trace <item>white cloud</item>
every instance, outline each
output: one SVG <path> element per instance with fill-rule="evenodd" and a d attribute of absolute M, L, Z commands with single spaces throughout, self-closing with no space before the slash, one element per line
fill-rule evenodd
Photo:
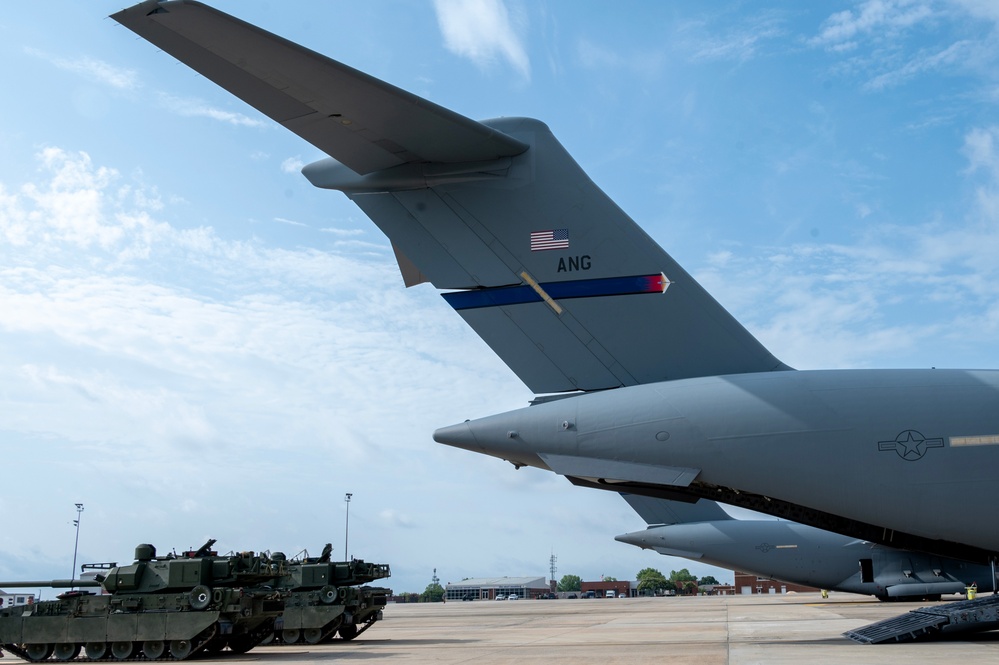
<path fill-rule="evenodd" d="M 38 57 L 61 69 L 80 75 L 88 79 L 116 88 L 125 90 L 137 88 L 139 84 L 137 75 L 134 70 L 117 67 L 106 62 L 88 57 L 65 58 L 46 53 L 35 48 L 27 47 L 25 52 L 33 56 Z"/>
<path fill-rule="evenodd" d="M 949 68 L 969 60 L 974 49 L 974 44 L 969 41 L 963 40 L 952 44 L 937 52 L 923 53 L 914 56 L 897 68 L 877 75 L 872 78 L 863 86 L 867 89 L 880 90 L 907 82 L 922 73 Z"/>
<path fill-rule="evenodd" d="M 82 249 L 95 246 L 112 254 L 124 255 L 144 252 L 155 237 L 163 233 L 166 227 L 151 220 L 148 211 L 157 209 L 161 204 L 157 196 L 144 191 L 140 193 L 119 184 L 120 176 L 115 170 L 104 167 L 95 167 L 86 153 L 71 153 L 51 147 L 43 150 L 38 157 L 41 168 L 49 176 L 43 184 L 27 183 L 16 194 L 0 186 L 0 238 L 11 245 L 21 247 L 33 245 L 32 251 L 38 251 L 38 243 L 64 243 Z"/>
<path fill-rule="evenodd" d="M 406 514 L 393 509 L 385 509 L 378 515 L 389 527 L 413 528 L 415 524 L 411 517 Z"/>
<path fill-rule="evenodd" d="M 999 57 L 995 37 L 999 21 L 999 11 L 975 0 L 867 0 L 853 10 L 846 10 L 830 15 L 821 25 L 818 33 L 806 42 L 810 46 L 823 49 L 840 58 L 830 68 L 837 75 L 858 76 L 863 80 L 862 88 L 871 91 L 882 91 L 934 73 L 938 76 L 973 76 L 981 80 L 982 89 L 973 93 L 976 100 L 994 95 L 994 74 Z M 945 113 L 958 99 L 938 105 Z M 982 19 L 994 22 L 990 31 Z M 940 110 L 934 114 L 939 120 Z"/>
<path fill-rule="evenodd" d="M 501 0 L 434 0 L 434 6 L 447 49 L 460 56 L 468 58 L 481 67 L 488 67 L 499 57 L 504 59 L 526 79 L 530 79 L 530 62 L 521 38 L 506 6 Z"/>
<path fill-rule="evenodd" d="M 290 173 L 299 174 L 304 166 L 305 164 L 299 155 L 294 157 L 290 157 L 282 161 L 281 166 L 281 170 L 286 173 Z"/>
<path fill-rule="evenodd" d="M 0 272 L 0 331 L 21 338 L 50 339 L 87 356 L 104 357 L 145 368 L 150 375 L 173 375 L 165 384 L 186 383 L 185 376 L 207 387 L 237 381 L 217 394 L 242 392 L 254 383 L 238 376 L 254 369 L 237 369 L 242 362 L 277 377 L 293 368 L 300 373 L 295 390 L 281 390 L 289 400 L 328 371 L 354 371 L 337 365 L 336 359 L 356 355 L 369 355 L 372 377 L 384 372 L 383 385 L 392 384 L 389 374 L 409 361 L 377 359 L 415 345 L 422 348 L 429 340 L 394 340 L 392 331 L 405 326 L 398 317 L 417 322 L 412 308 L 393 301 L 414 296 L 398 294 L 396 267 L 383 250 L 374 261 L 354 253 L 339 255 L 311 249 L 294 250 L 272 249 L 222 240 L 209 228 L 181 230 L 153 218 L 148 210 L 134 207 L 135 196 L 120 197 L 120 177 L 115 170 L 95 166 L 87 155 L 48 148 L 38 156 L 47 180 L 0 192 L 0 256 L 4 258 Z M 22 359 L 16 365 L 41 388 L 67 390 L 110 405 L 127 402 L 128 385 L 132 380 L 78 372 L 56 365 Z M 156 285 L 133 276 L 162 264 L 177 264 L 165 282 Z M 384 323 L 396 319 L 385 331 L 372 325 L 367 307 L 377 308 Z M 147 394 L 138 401 L 163 404 L 163 398 Z M 428 347 L 420 356 L 430 361 L 438 354 Z M 199 426 L 188 434 L 196 439 L 208 431 Z M 202 404 L 216 403 L 220 397 L 204 395 Z M 100 385 L 108 389 L 115 383 L 122 384 L 104 397 Z M 162 412 L 183 413 L 181 404 Z M 374 289 L 362 297 L 358 286 Z M 186 417 L 172 419 L 176 423 L 196 421 Z M 337 298 L 335 308 L 321 298 Z M 303 405 L 311 399 L 300 393 Z M 129 413 L 145 412 L 131 407 Z"/>
<path fill-rule="evenodd" d="M 983 18 L 990 20 L 999 25 L 999 4 L 992 0 L 951 0 L 951 2 L 973 16 Z"/>
<path fill-rule="evenodd" d="M 855 244 L 799 244 L 788 247 L 712 252 L 697 278 L 785 362 L 801 369 L 832 367 L 911 366 L 911 356 L 937 366 L 983 366 L 982 358 L 962 354 L 986 343 L 999 333 L 999 266 L 993 259 L 999 252 L 999 126 L 970 129 L 965 138 L 963 152 L 968 161 L 967 175 L 975 192 L 964 219 L 943 219 L 908 225 L 872 224 Z M 859 213 L 866 217 L 871 210 L 861 205 Z"/>
<path fill-rule="evenodd" d="M 891 39 L 899 33 L 933 17 L 935 13 L 930 2 L 923 0 L 866 0 L 855 10 L 844 10 L 831 15 L 824 21 L 819 34 L 811 39 L 811 44 L 828 48 L 832 50 L 850 50 L 856 47 L 858 39 L 866 38 Z"/>
<path fill-rule="evenodd" d="M 275 217 L 274 221 L 284 224 L 292 226 L 303 227 L 308 227 L 308 225 L 301 222 L 296 221 L 283 218 L 279 217 Z"/>
<path fill-rule="evenodd" d="M 209 227 L 181 229 L 165 220 L 174 212 L 151 190 L 125 183 L 117 170 L 94 164 L 88 155 L 50 148 L 40 153 L 33 183 L 0 183 L 0 395 L 7 467 L 19 469 L 8 489 L 16 492 L 42 480 L 87 503 L 87 529 L 81 540 L 81 557 L 128 557 L 136 542 L 152 541 L 167 549 L 215 536 L 228 547 L 294 550 L 317 547 L 329 537 L 298 525 L 331 523 L 328 505 L 316 497 L 336 486 L 357 492 L 351 512 L 351 549 L 369 560 L 398 563 L 387 547 L 401 526 L 420 544 L 399 543 L 415 566 L 431 565 L 435 546 L 454 547 L 449 535 L 473 508 L 436 506 L 436 494 L 424 490 L 422 478 L 455 478 L 455 490 L 472 494 L 461 479 L 481 475 L 489 462 L 435 445 L 429 437 L 434 428 L 477 412 L 476 392 L 514 396 L 498 406 L 523 404 L 526 391 L 431 289 L 403 290 L 391 253 L 279 248 L 222 238 Z M 21 514 L 0 498 L 0 509 L 22 533 L 58 510 L 65 498 L 60 490 Z M 16 552 L 3 560 L 18 565 L 16 578 L 28 574 L 21 561 L 25 547 L 0 538 L 0 550 Z M 378 478 L 379 490 L 370 494 L 352 483 L 355 478 Z M 31 542 L 47 546 L 59 533 L 36 531 Z M 410 516 L 433 512 L 445 517 L 422 525 Z M 114 479 L 80 487 L 79 479 Z M 384 508 L 406 502 L 406 512 Z"/>
<path fill-rule="evenodd" d="M 256 118 L 252 118 L 240 113 L 227 111 L 210 106 L 197 99 L 178 97 L 161 92 L 158 96 L 161 105 L 172 112 L 185 117 L 203 117 L 238 126 L 257 127 L 266 127 L 270 125 Z"/>
<path fill-rule="evenodd" d="M 364 235 L 364 231 L 360 229 L 344 229 L 332 227 L 328 227 L 320 229 L 321 232 L 330 234 L 341 237 L 348 237 Z"/>
<path fill-rule="evenodd" d="M 976 187 L 976 197 L 981 217 L 990 225 L 999 224 L 999 126 L 991 126 L 986 128 L 974 128 L 966 134 L 963 152 L 969 163 L 967 173 L 972 176 L 979 171 L 985 171 L 986 182 Z"/>
<path fill-rule="evenodd" d="M 649 51 L 622 53 L 615 51 L 610 48 L 581 37 L 577 43 L 577 54 L 581 63 L 585 67 L 593 69 L 628 69 L 648 78 L 658 75 L 665 63 L 666 55 L 664 51 Z"/>
<path fill-rule="evenodd" d="M 694 61 L 735 61 L 744 62 L 758 55 L 760 49 L 767 43 L 782 37 L 785 33 L 781 16 L 771 13 L 765 13 L 747 18 L 739 27 L 719 29 L 715 28 L 710 29 L 703 23 L 689 23 L 681 28 L 681 34 L 686 35 L 682 40 L 681 51 L 687 53 L 689 58 Z"/>
<path fill-rule="evenodd" d="M 965 137 L 964 147 L 963 151 L 969 163 L 967 173 L 973 173 L 981 169 L 987 171 L 993 179 L 999 181 L 999 140 L 999 126 L 993 126 L 986 128 L 973 128 Z"/>

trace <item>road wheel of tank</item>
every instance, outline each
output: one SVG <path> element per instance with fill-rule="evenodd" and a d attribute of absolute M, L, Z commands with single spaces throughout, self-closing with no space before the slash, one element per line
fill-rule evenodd
<path fill-rule="evenodd" d="M 323 634 L 321 628 L 308 628 L 302 631 L 303 640 L 308 644 L 313 645 L 317 644 L 322 640 Z"/>
<path fill-rule="evenodd" d="M 128 641 L 117 641 L 111 643 L 111 652 L 114 658 L 118 660 L 125 660 L 130 658 L 137 654 L 138 649 L 136 645 Z"/>
<path fill-rule="evenodd" d="M 340 637 L 345 640 L 352 640 L 357 636 L 358 632 L 356 624 L 351 623 L 347 623 L 340 626 L 338 630 Z"/>
<path fill-rule="evenodd" d="M 271 632 L 260 642 L 260 646 L 264 646 L 272 644 L 274 641 L 276 636 L 274 632 Z"/>
<path fill-rule="evenodd" d="M 283 642 L 287 644 L 294 644 L 298 642 L 301 636 L 301 631 L 297 629 L 284 629 L 281 634 Z"/>
<path fill-rule="evenodd" d="M 188 657 L 193 652 L 193 644 L 188 640 L 173 640 L 169 642 L 169 650 L 172 657 L 178 660 L 182 660 Z"/>
<path fill-rule="evenodd" d="M 142 642 L 142 652 L 146 659 L 153 660 L 161 658 L 166 651 L 166 643 L 161 640 L 150 640 Z"/>
<path fill-rule="evenodd" d="M 189 600 L 191 607 L 195 610 L 204 610 L 208 608 L 212 601 L 212 591 L 207 585 L 196 585 L 189 593 Z"/>
<path fill-rule="evenodd" d="M 339 595 L 338 590 L 335 586 L 327 585 L 320 589 L 319 594 L 319 598 L 322 603 L 327 605 L 335 603 L 338 599 Z"/>
<path fill-rule="evenodd" d="M 53 653 L 54 658 L 59 661 L 66 661 L 75 659 L 79 654 L 81 650 L 81 645 L 73 643 L 60 643 L 55 645 L 54 644 Z"/>
<path fill-rule="evenodd" d="M 37 643 L 35 644 L 29 644 L 25 645 L 24 650 L 29 659 L 34 662 L 48 659 L 51 655 L 53 651 L 53 644 Z"/>
<path fill-rule="evenodd" d="M 84 651 L 87 658 L 91 660 L 100 660 L 106 658 L 109 652 L 108 644 L 104 642 L 89 642 L 85 644 Z"/>

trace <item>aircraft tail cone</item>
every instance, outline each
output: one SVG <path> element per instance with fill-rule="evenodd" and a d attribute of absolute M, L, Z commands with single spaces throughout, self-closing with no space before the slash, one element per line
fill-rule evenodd
<path fill-rule="evenodd" d="M 648 535 L 643 531 L 637 531 L 615 536 L 615 540 L 642 548 L 643 549 L 650 549 L 651 547 L 648 541 Z"/>
<path fill-rule="evenodd" d="M 474 435 L 467 421 L 466 422 L 440 428 L 434 432 L 433 437 L 436 442 L 480 453 L 484 452 L 482 446 L 477 443 Z"/>
<path fill-rule="evenodd" d="M 530 466 L 550 470 L 541 457 L 522 441 L 517 433 L 506 426 L 501 416 L 473 421 L 469 421 L 437 429 L 433 437 L 436 442 L 495 457 L 508 461 L 517 467 Z"/>

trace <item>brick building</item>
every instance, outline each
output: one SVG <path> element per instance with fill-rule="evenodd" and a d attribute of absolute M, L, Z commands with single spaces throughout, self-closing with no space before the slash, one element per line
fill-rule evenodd
<path fill-rule="evenodd" d="M 820 589 L 767 578 L 763 578 L 750 574 L 736 571 L 734 582 L 735 592 L 742 595 L 759 594 L 782 594 L 790 592 L 816 592 Z"/>
<path fill-rule="evenodd" d="M 616 597 L 624 596 L 629 597 L 633 596 L 632 589 L 633 587 L 637 588 L 637 584 L 627 581 L 601 581 L 589 582 L 583 581 L 581 584 L 581 593 L 585 594 L 590 591 L 593 591 L 594 597 L 601 598 L 607 597 L 607 591 L 613 591 Z"/>

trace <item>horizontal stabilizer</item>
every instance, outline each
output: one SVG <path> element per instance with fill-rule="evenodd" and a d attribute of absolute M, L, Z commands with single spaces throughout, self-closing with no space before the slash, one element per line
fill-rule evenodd
<path fill-rule="evenodd" d="M 620 494 L 648 525 L 665 525 L 727 520 L 733 519 L 718 503 L 702 498 L 694 503 L 687 503 L 625 493 Z"/>
<path fill-rule="evenodd" d="M 111 17 L 361 175 L 412 162 L 458 163 L 490 160 L 522 153 L 527 146 L 475 121 L 198 2 L 183 0 L 149 0 L 115 14 Z"/>

